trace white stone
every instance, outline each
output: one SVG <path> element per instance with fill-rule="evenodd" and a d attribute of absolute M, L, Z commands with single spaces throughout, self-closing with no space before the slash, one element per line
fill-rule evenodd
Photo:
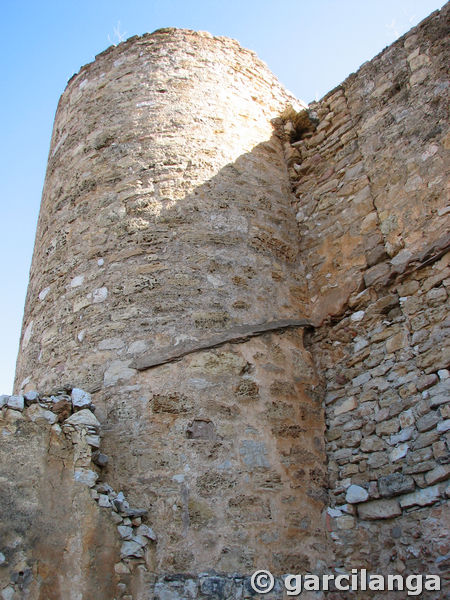
<path fill-rule="evenodd" d="M 39 300 L 43 301 L 48 294 L 50 290 L 50 287 L 45 287 L 39 294 Z"/>
<path fill-rule="evenodd" d="M 357 485 L 352 484 L 346 491 L 346 501 L 351 504 L 354 504 L 366 501 L 369 495 L 367 491 L 363 488 Z"/>
<path fill-rule="evenodd" d="M 360 310 L 362 311 L 357 311 L 351 315 L 350 320 L 351 318 L 351 321 L 357 322 L 361 321 L 364 317 L 365 315 L 365 311 L 364 311 Z"/>
<path fill-rule="evenodd" d="M 127 351 L 127 352 L 131 354 L 138 353 L 145 351 L 148 347 L 148 345 L 146 341 L 142 340 L 137 340 L 131 344 L 130 345 Z"/>
<path fill-rule="evenodd" d="M 116 524 L 117 524 L 121 523 L 123 519 L 122 518 L 117 512 L 111 511 L 110 513 L 110 517 L 112 521 Z"/>
<path fill-rule="evenodd" d="M 24 407 L 24 396 L 20 395 L 12 395 L 14 396 L 9 396 L 7 400 L 7 406 L 12 409 L 20 411 L 23 411 Z"/>
<path fill-rule="evenodd" d="M 78 482 L 88 486 L 90 488 L 94 486 L 98 478 L 98 474 L 96 472 L 89 469 L 80 469 L 75 469 L 74 476 L 74 480 Z"/>
<path fill-rule="evenodd" d="M 104 382 L 105 386 L 109 386 L 114 385 L 119 381 L 125 381 L 129 379 L 135 375 L 136 370 L 129 368 L 130 361 L 113 361 L 109 366 L 105 372 L 104 377 Z"/>
<path fill-rule="evenodd" d="M 108 338 L 106 339 L 101 341 L 98 346 L 100 350 L 104 350 L 119 349 L 123 347 L 124 346 L 124 342 L 122 339 L 118 338 Z"/>
<path fill-rule="evenodd" d="M 143 536 L 137 535 L 136 535 L 132 537 L 132 540 L 138 544 L 142 547 L 146 546 L 149 542 L 149 538 Z"/>
<path fill-rule="evenodd" d="M 100 446 L 100 436 L 96 435 L 87 435 L 85 439 L 86 439 L 87 444 L 94 448 L 98 449 Z"/>
<path fill-rule="evenodd" d="M 98 498 L 98 502 L 99 506 L 105 508 L 109 508 L 111 507 L 111 503 L 109 498 L 107 495 L 103 494 L 99 494 Z"/>
<path fill-rule="evenodd" d="M 450 419 L 447 419 L 437 424 L 437 431 L 442 432 L 447 432 L 450 428 Z"/>
<path fill-rule="evenodd" d="M 79 342 L 82 342 L 85 336 L 85 330 L 80 331 L 77 335 L 77 338 Z"/>
<path fill-rule="evenodd" d="M 99 258 L 97 262 L 98 266 L 103 266 L 104 264 L 104 260 L 103 258 Z"/>
<path fill-rule="evenodd" d="M 122 562 L 118 562 L 120 563 L 116 563 L 114 567 L 115 573 L 120 574 L 118 575 L 125 574 L 129 574 L 130 572 L 129 568 Z"/>
<path fill-rule="evenodd" d="M 9 397 L 8 395 L 1 395 L 0 398 L 0 408 L 1 408 L 6 405 Z"/>
<path fill-rule="evenodd" d="M 73 407 L 80 408 L 85 408 L 89 407 L 92 403 L 91 395 L 87 392 L 81 389 L 77 388 L 73 388 L 71 394 L 71 398 Z"/>
<path fill-rule="evenodd" d="M 134 557 L 139 558 L 143 556 L 144 552 L 142 546 L 131 539 L 130 541 L 126 541 L 122 544 L 120 553 L 122 558 L 129 557 Z"/>
<path fill-rule="evenodd" d="M 145 537 L 153 541 L 156 541 L 157 537 L 153 530 L 149 526 L 145 525 L 140 525 L 137 530 L 137 535 Z"/>
<path fill-rule="evenodd" d="M 31 380 L 31 378 L 32 377 L 28 376 L 21 382 L 20 386 L 20 390 L 23 390 L 25 386 L 29 384 Z"/>
<path fill-rule="evenodd" d="M 334 413 L 336 416 L 350 411 L 355 409 L 358 405 L 357 401 L 355 397 L 351 397 L 346 400 L 337 406 L 336 405 Z"/>
<path fill-rule="evenodd" d="M 28 345 L 32 334 L 34 322 L 32 321 L 31 321 L 25 330 L 22 343 L 22 348 L 25 349 Z"/>
<path fill-rule="evenodd" d="M 445 380 L 449 378 L 450 377 L 450 373 L 448 369 L 442 369 L 437 371 L 437 373 L 440 379 L 441 380 Z"/>
<path fill-rule="evenodd" d="M 327 510 L 328 515 L 333 518 L 336 518 L 342 516 L 342 512 L 341 510 L 329 507 Z"/>
<path fill-rule="evenodd" d="M 2 600 L 11 600 L 13 599 L 15 594 L 14 590 L 11 586 L 7 586 L 9 587 L 4 588 L 1 593 L 2 597 Z"/>
<path fill-rule="evenodd" d="M 402 444 L 395 448 L 393 450 L 390 454 L 389 459 L 390 457 L 391 462 L 395 462 L 406 456 L 407 453 L 409 448 L 409 445 L 405 443 L 406 444 Z"/>
<path fill-rule="evenodd" d="M 371 374 L 367 372 L 365 372 L 361 374 L 352 379 L 352 385 L 356 387 L 357 386 L 363 385 L 368 382 L 371 378 Z"/>
<path fill-rule="evenodd" d="M 400 506 L 403 508 L 407 508 L 415 505 L 422 506 L 430 505 L 439 500 L 440 494 L 438 485 L 435 486 L 418 490 L 418 491 L 406 495 L 400 498 Z"/>
<path fill-rule="evenodd" d="M 92 293 L 92 298 L 94 303 L 100 303 L 106 300 L 108 293 L 108 291 L 106 287 L 102 287 L 100 288 L 94 289 Z"/>
<path fill-rule="evenodd" d="M 70 283 L 70 287 L 78 287 L 82 285 L 84 281 L 84 275 L 78 275 L 72 279 Z"/>
<path fill-rule="evenodd" d="M 3 553 L 1 551 L 0 554 L 0 565 L 3 565 L 5 563 L 6 559 Z"/>
<path fill-rule="evenodd" d="M 30 392 L 26 392 L 24 395 L 25 400 L 29 403 L 33 403 L 38 401 L 39 397 L 39 395 L 37 391 L 28 391 Z"/>
<path fill-rule="evenodd" d="M 415 430 L 413 427 L 405 427 L 407 428 L 403 429 L 396 434 L 390 436 L 389 443 L 391 445 L 395 445 L 400 442 L 405 442 L 411 439 L 412 435 Z"/>
<path fill-rule="evenodd" d="M 121 538 L 126 540 L 131 538 L 133 534 L 133 530 L 131 526 L 121 525 L 120 524 L 117 528 L 119 534 Z"/>
<path fill-rule="evenodd" d="M 62 430 L 59 424 L 58 423 L 54 423 L 51 428 L 54 433 L 59 436 L 62 432 Z"/>
<path fill-rule="evenodd" d="M 40 420 L 44 420 L 53 425 L 57 419 L 57 415 L 51 411 L 47 410 L 38 404 L 32 404 L 26 412 L 26 416 L 32 421 L 35 422 Z"/>
<path fill-rule="evenodd" d="M 83 409 L 73 414 L 65 420 L 65 423 L 74 426 L 87 426 L 92 427 L 99 431 L 100 427 L 100 423 L 91 411 L 87 409 Z"/>
<path fill-rule="evenodd" d="M 355 338 L 354 345 L 354 352 L 357 352 L 362 349 L 368 346 L 369 342 L 363 338 Z"/>

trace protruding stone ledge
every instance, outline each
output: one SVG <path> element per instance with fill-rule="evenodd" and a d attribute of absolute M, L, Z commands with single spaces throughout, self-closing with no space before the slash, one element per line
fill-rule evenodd
<path fill-rule="evenodd" d="M 188 342 L 174 346 L 166 347 L 156 351 L 147 352 L 133 361 L 130 367 L 140 371 L 178 360 L 187 355 L 195 352 L 207 350 L 221 346 L 227 343 L 243 343 L 249 339 L 266 333 L 298 328 L 314 327 L 313 322 L 308 319 L 283 319 L 259 324 L 237 326 L 219 334 L 209 340 Z"/>

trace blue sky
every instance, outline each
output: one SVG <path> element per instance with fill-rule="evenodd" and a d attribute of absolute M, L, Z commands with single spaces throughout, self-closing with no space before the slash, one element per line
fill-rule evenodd
<path fill-rule="evenodd" d="M 445 2 L 437 0 L 208 0 L 126 0 L 29 1 L 3 0 L 0 10 L 3 24 L 0 45 L 1 88 L 0 113 L 2 139 L 0 163 L 0 393 L 11 393 L 26 288 L 53 120 L 58 100 L 72 74 L 111 44 L 134 35 L 169 26 L 203 30 L 235 38 L 244 46 L 256 51 L 289 90 L 306 102 L 322 96 L 360 66 Z"/>

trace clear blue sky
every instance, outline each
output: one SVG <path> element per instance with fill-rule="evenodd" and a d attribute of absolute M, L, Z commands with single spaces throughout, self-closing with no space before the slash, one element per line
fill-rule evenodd
<path fill-rule="evenodd" d="M 3 0 L 1 13 L 3 22 L 0 49 L 1 84 L 0 105 L 2 143 L 0 147 L 0 229 L 0 393 L 11 393 L 26 288 L 53 119 L 59 97 L 70 77 L 84 64 L 93 60 L 94 56 L 119 39 L 169 26 L 206 30 L 214 34 L 236 38 L 244 46 L 255 50 L 288 89 L 306 102 L 319 98 L 402 34 L 445 3 L 440 0 L 147 0 L 40 0 Z"/>

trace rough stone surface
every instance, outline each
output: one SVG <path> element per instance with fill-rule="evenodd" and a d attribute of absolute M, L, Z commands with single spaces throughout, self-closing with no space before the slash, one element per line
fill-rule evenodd
<path fill-rule="evenodd" d="M 82 426 L 91 427 L 98 431 L 100 425 L 99 421 L 92 412 L 86 409 L 83 409 L 66 419 L 65 423 L 69 425 L 76 426 Z"/>
<path fill-rule="evenodd" d="M 406 476 L 401 473 L 393 473 L 381 477 L 378 481 L 378 486 L 381 496 L 386 497 L 396 496 L 401 494 L 410 492 L 415 489 L 415 480 L 410 476 Z"/>
<path fill-rule="evenodd" d="M 358 503 L 363 502 L 368 499 L 369 495 L 367 491 L 363 488 L 357 485 L 352 484 L 347 490 L 346 495 L 346 501 L 351 504 L 355 504 Z"/>
<path fill-rule="evenodd" d="M 79 409 L 85 408 L 89 407 L 92 403 L 91 395 L 87 392 L 83 390 L 78 388 L 73 388 L 71 394 L 71 398 L 73 407 Z"/>
<path fill-rule="evenodd" d="M 327 569 L 444 573 L 448 563 L 449 366 L 448 359 L 449 212 L 444 204 L 445 160 L 450 146 L 448 128 L 448 5 L 385 50 L 322 99 L 303 110 L 254 55 L 231 40 L 169 28 L 112 47 L 72 78 L 60 101 L 55 122 L 24 319 L 15 390 L 23 402 L 0 398 L 6 466 L 2 475 L 17 514 L 5 546 L 0 589 L 26 587 L 29 599 L 65 597 L 67 582 L 75 582 L 70 597 L 105 599 L 252 598 L 247 575 L 262 564 L 276 575 Z M 29 520 L 30 507 L 49 506 L 50 536 L 34 550 L 29 543 L 48 527 Z M 32 467 L 24 459 L 27 435 L 36 435 L 29 446 Z M 271 598 L 282 597 L 278 581 Z M 49 494 L 62 501 L 54 510 Z M 70 506 L 77 518 L 65 517 Z"/>
<path fill-rule="evenodd" d="M 21 395 L 14 395 L 7 397 L 6 403 L 9 408 L 20 411 L 23 411 L 24 407 L 24 397 Z"/>
<path fill-rule="evenodd" d="M 311 357 L 303 348 L 303 328 L 311 323 L 297 299 L 302 267 L 300 244 L 285 160 L 282 112 L 291 105 L 302 108 L 252 52 L 242 49 L 236 41 L 183 30 L 164 30 L 112 48 L 73 77 L 61 99 L 56 116 L 29 286 L 27 312 L 16 381 L 18 388 L 31 372 L 24 389 L 71 389 L 73 406 L 82 409 L 65 420 L 62 426 L 98 428 L 94 415 L 76 402 L 77 387 L 91 394 L 99 423 L 106 423 L 100 449 L 109 456 L 107 481 L 116 489 L 130 490 L 134 505 L 146 510 L 154 523 L 164 523 L 148 565 L 164 573 L 199 572 L 213 568 L 221 572 L 248 572 L 261 561 L 280 574 L 296 562 L 311 568 L 328 552 L 321 514 L 326 502 L 326 471 L 323 439 L 324 419 Z M 126 509 L 130 520 L 143 515 Z M 49 287 L 43 301 L 38 296 Z M 93 484 L 87 474 L 79 477 Z"/>
<path fill-rule="evenodd" d="M 395 500 L 376 500 L 359 505 L 358 509 L 358 514 L 361 519 L 366 519 L 370 520 L 379 519 L 387 519 L 401 515 L 401 509 L 399 503 Z"/>
<path fill-rule="evenodd" d="M 90 497 L 89 488 L 75 482 L 75 471 L 89 467 L 89 450 L 83 439 L 63 432 L 59 425 L 46 418 L 36 418 L 36 409 L 55 415 L 49 410 L 33 404 L 20 412 L 4 407 L 0 412 L 0 479 L 2 483 L 0 497 L 0 538 L 1 542 L 0 591 L 11 590 L 11 595 L 3 594 L 5 598 L 57 599 L 62 598 L 117 598 L 114 565 L 119 549 L 115 528 L 108 515 L 100 511 Z M 21 420 L 10 419 L 20 414 Z M 48 407 L 54 406 L 48 397 Z"/>

